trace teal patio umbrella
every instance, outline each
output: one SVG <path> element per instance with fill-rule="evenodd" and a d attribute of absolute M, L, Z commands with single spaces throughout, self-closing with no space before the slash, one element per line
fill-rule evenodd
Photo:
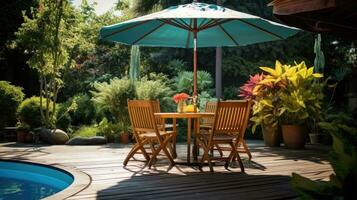
<path fill-rule="evenodd" d="M 284 39 L 297 33 L 299 29 L 293 28 L 252 15 L 236 11 L 220 6 L 212 4 L 199 3 L 194 1 L 193 3 L 173 6 L 161 11 L 129 20 L 120 23 L 102 27 L 100 31 L 100 37 L 102 40 L 119 42 L 123 44 L 156 47 L 165 47 L 194 48 L 194 54 L 193 58 L 194 68 L 194 88 L 193 97 L 197 97 L 197 47 L 213 47 L 222 46 L 233 47 Z"/>

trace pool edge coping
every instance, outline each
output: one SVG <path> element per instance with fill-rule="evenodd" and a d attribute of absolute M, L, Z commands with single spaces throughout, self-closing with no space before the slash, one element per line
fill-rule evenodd
<path fill-rule="evenodd" d="M 92 180 L 91 176 L 88 174 L 76 168 L 62 165 L 63 164 L 53 163 L 46 163 L 35 161 L 23 159 L 6 159 L 0 158 L 0 161 L 11 161 L 30 164 L 41 165 L 39 166 L 49 167 L 63 171 L 68 173 L 73 176 L 73 181 L 68 187 L 61 191 L 50 196 L 43 198 L 45 200 L 61 200 L 66 199 L 75 195 L 84 190 L 91 184 Z"/>

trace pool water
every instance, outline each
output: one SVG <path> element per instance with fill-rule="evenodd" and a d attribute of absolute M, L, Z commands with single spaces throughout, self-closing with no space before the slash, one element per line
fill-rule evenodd
<path fill-rule="evenodd" d="M 72 184 L 74 179 L 72 175 L 62 170 L 51 167 L 47 167 L 43 165 L 34 164 L 19 162 L 4 161 L 0 161 L 0 200 L 26 200 L 32 200 L 44 198 L 54 194 L 66 188 L 71 184 Z"/>

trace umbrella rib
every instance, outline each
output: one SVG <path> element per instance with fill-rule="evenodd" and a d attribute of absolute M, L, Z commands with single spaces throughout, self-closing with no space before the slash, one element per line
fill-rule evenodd
<path fill-rule="evenodd" d="M 211 20 L 201 26 L 200 25 L 200 29 L 202 29 L 202 30 L 206 28 L 208 26 L 212 26 L 210 25 L 214 24 L 220 20 L 221 19 L 209 19 Z"/>
<path fill-rule="evenodd" d="M 161 24 L 156 27 L 145 34 L 143 35 L 135 41 L 132 43 L 135 44 L 144 38 L 158 29 L 164 25 L 166 24 L 162 22 Z"/>
<path fill-rule="evenodd" d="M 142 21 L 142 22 L 135 24 L 119 30 L 113 32 L 109 34 L 104 36 L 102 39 L 104 39 L 111 36 L 124 31 L 134 28 L 137 26 L 150 22 L 148 21 Z"/>
<path fill-rule="evenodd" d="M 192 31 L 188 30 L 188 34 L 186 44 L 186 48 L 188 48 L 189 47 L 190 37 L 191 32 Z M 190 19 L 190 25 L 189 25 L 191 28 L 192 24 L 192 19 Z"/>
<path fill-rule="evenodd" d="M 216 26 L 223 24 L 230 21 L 235 20 L 233 19 L 226 19 L 221 21 L 217 20 L 219 21 L 216 20 L 215 22 L 208 25 L 203 26 L 200 30 L 200 31 L 203 30 Z"/>
<path fill-rule="evenodd" d="M 280 39 L 284 39 L 283 37 L 279 36 L 279 35 L 265 29 L 255 25 L 242 19 L 235 19 L 242 22 L 255 28 L 262 31 L 274 36 Z"/>
<path fill-rule="evenodd" d="M 198 27 L 199 30 L 201 27 L 207 19 L 208 18 L 204 18 L 201 22 Z"/>
<path fill-rule="evenodd" d="M 183 23 L 180 23 L 189 28 L 191 28 L 191 26 L 186 23 L 183 19 L 179 18 L 179 20 Z M 177 22 L 176 19 L 175 22 Z"/>
<path fill-rule="evenodd" d="M 186 27 L 181 24 L 178 24 L 170 20 L 164 19 L 156 19 L 163 22 L 164 23 L 177 27 L 183 29 L 192 31 L 191 30 L 191 28 Z"/>
<path fill-rule="evenodd" d="M 237 45 L 235 46 L 239 46 L 238 42 L 227 32 L 221 24 L 218 25 L 225 34 Z"/>

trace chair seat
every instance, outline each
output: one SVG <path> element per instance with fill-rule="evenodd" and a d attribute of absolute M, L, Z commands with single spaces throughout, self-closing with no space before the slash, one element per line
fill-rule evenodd
<path fill-rule="evenodd" d="M 144 132 L 146 133 L 141 133 L 139 136 L 139 137 L 144 138 L 156 138 L 157 136 L 155 132 Z M 169 135 L 175 133 L 172 131 L 159 131 L 160 136 L 162 136 Z"/>
<path fill-rule="evenodd" d="M 215 134 L 213 137 L 213 141 L 222 142 L 232 142 L 234 140 L 235 136 L 231 134 L 227 134 L 221 133 L 223 134 Z M 202 138 L 207 139 L 209 139 L 210 135 L 209 131 L 205 130 L 201 130 L 199 134 Z"/>
<path fill-rule="evenodd" d="M 200 127 L 202 129 L 211 129 L 212 128 L 212 124 L 201 124 Z"/>

